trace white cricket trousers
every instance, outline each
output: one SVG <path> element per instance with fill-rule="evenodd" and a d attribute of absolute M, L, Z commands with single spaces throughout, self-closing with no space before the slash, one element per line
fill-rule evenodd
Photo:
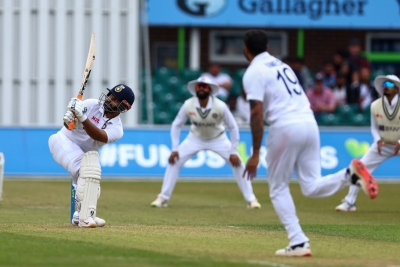
<path fill-rule="evenodd" d="M 366 167 L 370 173 L 373 173 L 379 166 L 381 164 L 386 160 L 392 157 L 400 155 L 400 151 L 397 155 L 394 155 L 394 151 L 395 145 L 386 145 L 382 147 L 381 152 L 381 156 L 378 152 L 378 147 L 377 142 L 374 142 L 364 155 L 360 160 Z M 355 204 L 356 202 L 357 195 L 360 189 L 357 185 L 350 185 L 349 191 L 345 198 L 345 201 L 351 204 Z"/>
<path fill-rule="evenodd" d="M 268 176 L 270 195 L 271 200 L 275 210 L 284 226 L 287 232 L 291 246 L 310 241 L 303 232 L 296 214 L 295 206 L 289 189 L 289 185 L 293 172 L 295 172 L 303 195 L 310 197 L 326 197 L 349 185 L 350 181 L 345 176 L 346 168 L 334 174 L 323 177 L 321 177 L 320 154 L 320 140 L 318 127 L 315 121 L 301 121 L 278 127 L 271 126 L 267 139 L 267 155 L 266 159 L 268 167 Z"/>
<path fill-rule="evenodd" d="M 161 193 L 158 196 L 164 199 L 169 200 L 176 184 L 180 170 L 186 162 L 201 150 L 209 150 L 218 154 L 225 159 L 227 163 L 231 165 L 229 158 L 232 153 L 231 150 L 231 143 L 225 134 L 211 140 L 203 140 L 190 133 L 188 136 L 178 147 L 179 159 L 172 165 L 168 163 L 164 177 Z M 232 167 L 232 169 L 238 185 L 246 201 L 249 202 L 256 198 L 253 192 L 251 181 L 248 180 L 242 177 L 244 170 L 243 161 L 239 167 Z M 235 154 L 239 155 L 236 150 Z"/>
<path fill-rule="evenodd" d="M 83 157 L 85 153 L 79 146 L 70 140 L 70 139 L 60 132 L 57 133 L 50 136 L 48 142 L 51 153 L 55 161 L 67 170 L 71 175 L 75 185 L 76 185 L 79 176 L 80 164 Z"/>

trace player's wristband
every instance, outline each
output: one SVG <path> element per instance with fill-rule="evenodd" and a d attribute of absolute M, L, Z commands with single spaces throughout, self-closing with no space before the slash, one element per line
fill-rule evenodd
<path fill-rule="evenodd" d="M 83 114 L 85 115 L 82 115 L 80 122 L 84 122 L 87 118 L 87 115 Z"/>

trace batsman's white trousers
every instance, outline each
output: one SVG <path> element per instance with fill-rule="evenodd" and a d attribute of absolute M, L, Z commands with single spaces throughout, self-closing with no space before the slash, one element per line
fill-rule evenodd
<path fill-rule="evenodd" d="M 203 140 L 190 133 L 188 136 L 178 147 L 179 159 L 172 165 L 168 163 L 164 177 L 161 193 L 158 196 L 163 198 L 169 200 L 176 184 L 180 170 L 186 161 L 187 161 L 200 151 L 203 150 L 210 150 L 220 155 L 227 163 L 231 165 L 229 158 L 232 153 L 231 150 L 231 143 L 225 134 L 211 140 Z M 232 169 L 238 185 L 246 201 L 249 202 L 256 198 L 253 192 L 251 181 L 248 180 L 242 177 L 244 170 L 244 165 L 242 162 L 239 167 L 232 167 Z M 239 156 L 237 151 L 234 153 Z"/>
<path fill-rule="evenodd" d="M 51 135 L 48 140 L 50 151 L 55 161 L 63 167 L 70 173 L 75 184 L 77 184 L 77 179 L 78 181 L 81 160 L 85 153 L 80 147 L 70 140 L 70 139 L 60 132 Z"/>
<path fill-rule="evenodd" d="M 339 190 L 350 184 L 349 179 L 345 178 L 346 168 L 334 174 L 323 177 L 321 177 L 320 152 L 320 140 L 318 127 L 315 121 L 299 121 L 286 125 L 277 127 L 271 126 L 267 139 L 267 153 L 268 177 L 271 201 L 276 211 L 288 234 L 291 246 L 310 241 L 303 232 L 296 214 L 295 206 L 289 189 L 289 185 L 293 172 L 295 172 L 303 194 L 309 197 L 324 197 L 329 196 L 335 193 Z"/>
<path fill-rule="evenodd" d="M 378 152 L 378 147 L 377 142 L 374 142 L 364 155 L 360 160 L 366 167 L 370 173 L 373 173 L 379 166 L 381 164 L 386 160 L 392 157 L 399 156 L 400 152 L 396 155 L 394 155 L 394 151 L 395 145 L 386 145 L 382 147 L 381 152 L 381 156 Z M 345 196 L 345 201 L 351 204 L 355 204 L 356 202 L 357 195 L 359 191 L 359 187 L 355 185 L 351 185 L 349 189 L 349 193 Z"/>

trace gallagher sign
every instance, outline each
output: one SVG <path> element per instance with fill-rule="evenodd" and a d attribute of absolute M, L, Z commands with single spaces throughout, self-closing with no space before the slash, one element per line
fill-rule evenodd
<path fill-rule="evenodd" d="M 150 25 L 205 26 L 268 27 L 335 28 L 355 28 L 400 29 L 400 0 L 148 0 L 148 21 Z"/>

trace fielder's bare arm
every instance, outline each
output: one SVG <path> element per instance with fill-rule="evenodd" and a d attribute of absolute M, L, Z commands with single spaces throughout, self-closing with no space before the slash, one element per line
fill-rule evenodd
<path fill-rule="evenodd" d="M 243 175 L 245 178 L 247 174 L 247 177 L 251 180 L 255 178 L 257 173 L 257 169 L 259 162 L 259 155 L 262 141 L 264 132 L 264 122 L 262 108 L 262 102 L 255 100 L 250 100 L 250 111 L 251 113 L 250 124 L 252 136 L 253 152 L 246 165 L 246 170 Z"/>

